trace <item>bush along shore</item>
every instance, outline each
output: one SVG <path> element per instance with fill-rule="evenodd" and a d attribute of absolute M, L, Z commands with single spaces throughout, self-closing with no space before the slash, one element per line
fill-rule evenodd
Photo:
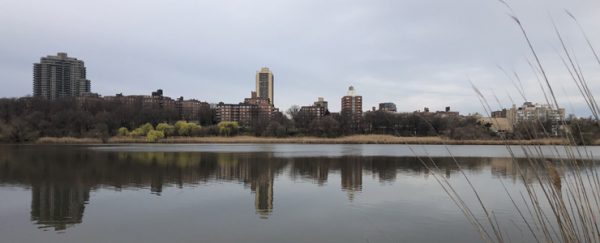
<path fill-rule="evenodd" d="M 116 136 L 108 138 L 86 138 L 64 137 L 42 137 L 35 142 L 41 144 L 94 144 L 107 143 L 111 144 L 134 143 L 199 143 L 197 144 L 214 143 L 231 144 L 238 143 L 289 144 L 480 144 L 503 145 L 507 144 L 530 145 L 549 145 L 566 144 L 566 140 L 548 138 L 542 139 L 520 140 L 480 139 L 454 139 L 438 136 L 406 137 L 387 135 L 357 135 L 334 137 L 294 136 L 292 137 L 260 137 L 248 135 L 238 135 L 239 131 L 239 125 L 235 122 L 220 122 L 215 131 L 222 136 L 194 136 L 202 133 L 202 128 L 199 124 L 183 121 L 179 121 L 172 125 L 167 123 L 160 123 L 156 126 L 146 123 L 137 128 L 130 130 L 124 127 L 119 128 Z"/>
<path fill-rule="evenodd" d="M 60 138 L 50 137 L 44 137 L 37 140 L 37 144 L 116 144 L 139 143 L 186 144 L 246 144 L 250 143 L 267 144 L 426 144 L 469 145 L 559 145 L 566 144 L 567 140 L 550 138 L 543 139 L 521 140 L 457 140 L 440 137 L 399 137 L 388 135 L 356 135 L 333 138 L 313 137 L 288 137 L 284 138 L 272 137 L 260 137 L 239 135 L 241 136 L 224 137 L 220 136 L 196 137 L 187 137 L 177 136 L 150 140 L 144 137 L 131 137 L 117 136 L 104 140 L 96 138 L 82 138 L 64 137 Z"/>

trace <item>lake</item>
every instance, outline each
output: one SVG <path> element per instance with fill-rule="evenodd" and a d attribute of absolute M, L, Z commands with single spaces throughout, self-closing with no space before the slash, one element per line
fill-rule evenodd
<path fill-rule="evenodd" d="M 483 219 L 484 215 L 464 176 L 459 170 L 459 165 L 480 194 L 486 206 L 493 212 L 510 242 L 532 242 L 504 189 L 517 195 L 524 190 L 524 183 L 536 184 L 534 179 L 517 175 L 515 166 L 528 171 L 527 155 L 543 154 L 555 161 L 567 155 L 559 146 L 538 147 L 406 145 L 261 145 L 136 145 L 92 146 L 0 145 L 0 242 L 481 242 L 479 234 L 442 188 L 431 172 L 450 182 L 478 217 Z M 580 157 L 590 158 L 600 153 L 599 147 L 580 148 Z M 509 148 L 513 152 L 518 159 L 511 159 Z M 433 160 L 438 168 L 427 167 Z M 563 170 L 561 176 L 567 176 L 569 172 Z"/>

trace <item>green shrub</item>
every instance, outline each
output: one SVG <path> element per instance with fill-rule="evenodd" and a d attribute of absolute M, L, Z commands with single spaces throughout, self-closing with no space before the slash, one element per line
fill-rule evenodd
<path fill-rule="evenodd" d="M 151 131 L 154 130 L 154 128 L 152 124 L 148 123 L 145 124 L 139 127 L 143 130 L 144 134 L 144 135 L 149 134 L 147 133 Z"/>
<path fill-rule="evenodd" d="M 185 121 L 179 121 L 177 122 L 176 122 L 174 126 L 175 126 L 176 131 L 178 135 L 182 136 L 186 136 L 189 132 L 189 130 L 187 124 L 189 124 Z"/>
<path fill-rule="evenodd" d="M 163 131 L 152 130 L 150 131 L 149 131 L 146 137 L 146 140 L 149 142 L 155 142 L 165 137 L 165 135 Z"/>
<path fill-rule="evenodd" d="M 176 134 L 176 130 L 175 126 L 171 125 L 167 123 L 161 123 L 157 125 L 156 128 L 157 131 L 161 131 L 163 132 L 165 136 L 172 136 Z"/>
<path fill-rule="evenodd" d="M 142 128 L 137 128 L 135 129 L 129 133 L 129 136 L 137 137 L 141 136 L 145 136 L 146 134 Z"/>
<path fill-rule="evenodd" d="M 175 123 L 175 128 L 177 132 L 178 135 L 183 136 L 191 136 L 192 134 L 196 134 L 200 133 L 201 126 L 197 124 L 192 122 L 183 121 L 179 121 Z"/>
<path fill-rule="evenodd" d="M 147 123 L 129 132 L 129 136 L 139 137 L 140 136 L 146 136 L 150 131 L 154 131 L 154 127 L 149 123 Z"/>
<path fill-rule="evenodd" d="M 129 132 L 128 128 L 124 127 L 120 127 L 122 128 L 119 128 L 117 132 L 117 136 L 128 136 L 130 132 Z"/>
<path fill-rule="evenodd" d="M 225 136 L 229 136 L 237 134 L 239 127 L 239 126 L 238 122 L 220 122 L 218 125 L 220 134 Z"/>
<path fill-rule="evenodd" d="M 202 132 L 202 128 L 199 124 L 193 123 L 189 123 L 191 128 L 190 129 L 190 136 L 197 136 L 201 134 Z"/>

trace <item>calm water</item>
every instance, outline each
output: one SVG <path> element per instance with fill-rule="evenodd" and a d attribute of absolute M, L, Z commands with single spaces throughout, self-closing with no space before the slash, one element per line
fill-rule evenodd
<path fill-rule="evenodd" d="M 526 163 L 509 159 L 507 148 L 500 146 L 450 146 L 352 145 L 136 145 L 132 146 L 0 146 L 0 242 L 478 242 L 481 238 L 415 155 L 433 156 L 440 169 L 435 171 L 448 179 L 470 205 L 477 207 L 474 197 L 452 159 L 445 156 L 452 153 L 480 192 L 486 205 L 494 212 L 511 242 L 526 242 L 530 241 L 502 187 L 501 180 L 512 194 L 522 191 L 524 183 L 536 183 L 519 178 L 514 170 L 515 162 L 527 169 Z M 546 146 L 544 153 L 559 157 L 565 153 Z M 534 153 L 539 150 L 515 147 L 516 154 Z M 600 152 L 598 148 L 582 149 L 582 154 Z"/>

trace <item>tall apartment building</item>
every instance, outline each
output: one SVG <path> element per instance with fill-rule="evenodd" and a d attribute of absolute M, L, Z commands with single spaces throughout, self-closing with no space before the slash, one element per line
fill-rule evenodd
<path fill-rule="evenodd" d="M 67 53 L 59 53 L 55 56 L 42 57 L 39 63 L 34 63 L 33 74 L 33 97 L 42 97 L 51 100 L 53 100 L 65 97 L 78 97 L 91 92 L 91 82 L 86 79 L 86 69 L 83 61 L 67 56 Z"/>
<path fill-rule="evenodd" d="M 350 86 L 347 92 L 347 96 L 342 97 L 341 102 L 341 116 L 345 119 L 349 120 L 352 130 L 360 129 L 363 118 L 362 115 L 363 112 L 362 107 L 362 96 L 357 95 L 357 93 L 353 86 Z"/>
<path fill-rule="evenodd" d="M 356 119 L 362 116 L 362 96 L 358 95 L 357 95 L 356 91 L 353 86 L 350 86 L 347 92 L 347 96 L 342 97 L 341 102 L 341 112 L 343 116 L 350 116 L 354 119 Z"/>
<path fill-rule="evenodd" d="M 260 71 L 256 73 L 256 90 L 258 97 L 265 99 L 269 99 L 269 102 L 272 106 L 274 103 L 274 76 L 272 72 L 267 67 L 263 67 Z"/>

